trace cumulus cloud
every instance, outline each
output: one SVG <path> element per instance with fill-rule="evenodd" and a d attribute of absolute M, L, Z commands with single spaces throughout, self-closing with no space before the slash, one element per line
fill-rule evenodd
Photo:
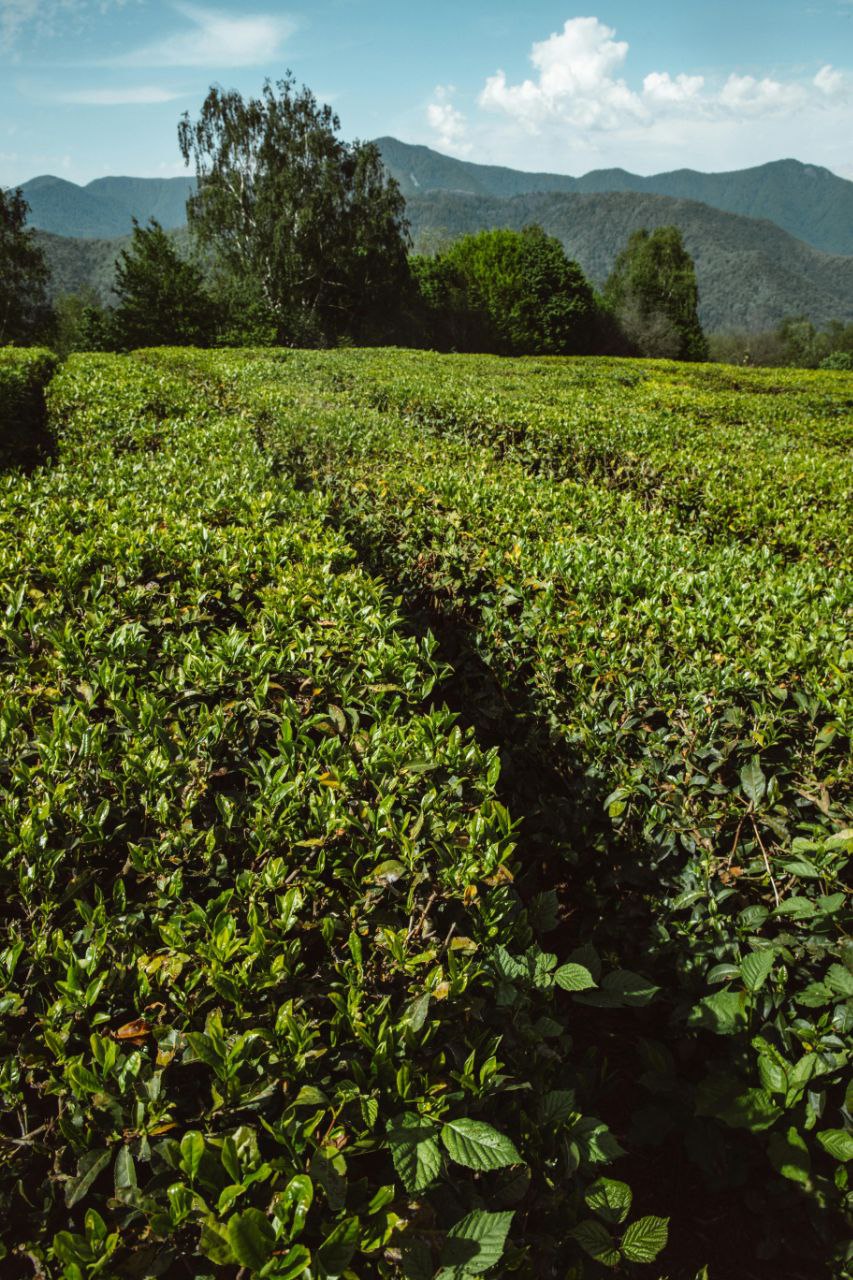
<path fill-rule="evenodd" d="M 652 72 L 645 77 L 643 83 L 643 99 L 650 104 L 682 104 L 696 99 L 703 88 L 705 81 L 702 75 L 691 76 L 682 73 L 673 78 L 668 72 Z"/>
<path fill-rule="evenodd" d="M 466 117 L 451 103 L 455 90 L 453 86 L 440 85 L 435 88 L 433 99 L 427 107 L 427 120 L 435 135 L 437 144 L 444 150 L 457 155 L 464 155 L 470 153 L 471 145 L 466 139 L 467 129 Z"/>
<path fill-rule="evenodd" d="M 636 122 L 652 126 L 662 109 L 689 106 L 698 117 L 735 111 L 747 116 L 787 110 L 802 103 L 809 93 L 801 84 L 732 73 L 718 92 L 707 90 L 704 76 L 655 70 L 645 76 L 640 93 L 631 88 L 622 74 L 629 52 L 628 42 L 615 40 L 616 31 L 592 16 L 566 20 L 563 30 L 533 45 L 530 58 L 538 76 L 511 85 L 502 70 L 487 78 L 478 100 L 482 107 L 503 112 L 534 133 L 549 120 L 589 130 L 615 130 Z M 843 77 L 830 67 L 822 68 L 813 84 L 824 93 L 836 93 Z"/>
<path fill-rule="evenodd" d="M 806 90 L 797 83 L 784 84 L 770 78 L 757 79 L 749 75 L 738 75 L 733 73 L 727 79 L 719 95 L 719 102 L 722 107 L 747 115 L 761 114 L 788 110 L 801 104 L 807 96 Z"/>
<path fill-rule="evenodd" d="M 487 79 L 479 98 L 481 107 L 505 112 L 533 132 L 549 121 L 557 120 L 585 128 L 612 128 L 627 116 L 641 118 L 645 112 L 642 101 L 617 74 L 628 55 L 628 43 L 613 40 L 615 32 L 595 18 L 582 17 L 566 21 L 563 31 L 533 45 L 531 60 L 539 75 L 514 85 L 508 83 L 505 73 L 500 70 Z"/>
<path fill-rule="evenodd" d="M 827 96 L 832 96 L 839 93 L 846 87 L 844 74 L 827 64 L 821 68 L 815 76 L 813 82 L 814 86 Z"/>
<path fill-rule="evenodd" d="M 190 23 L 188 28 L 129 53 L 117 60 L 120 64 L 150 67 L 244 67 L 266 65 L 280 57 L 283 44 L 295 30 L 297 24 L 288 15 L 268 14 L 236 14 L 181 3 L 175 8 Z"/>
<path fill-rule="evenodd" d="M 487 76 L 468 113 L 444 91 L 437 92 L 426 113 L 432 141 L 438 148 L 460 154 L 463 148 L 493 162 L 566 169 L 610 163 L 627 164 L 648 170 L 690 157 L 694 163 L 724 167 L 794 154 L 798 146 L 805 157 L 817 159 L 814 138 L 824 138 L 823 153 L 835 157 L 842 143 L 833 140 L 853 133 L 846 104 L 853 95 L 851 76 L 827 64 L 811 77 L 745 73 L 738 70 L 712 78 L 676 68 L 654 67 L 641 78 L 631 75 L 629 43 L 596 16 L 569 18 L 558 31 L 533 44 L 529 54 L 531 74 L 512 80 L 502 68 Z"/>

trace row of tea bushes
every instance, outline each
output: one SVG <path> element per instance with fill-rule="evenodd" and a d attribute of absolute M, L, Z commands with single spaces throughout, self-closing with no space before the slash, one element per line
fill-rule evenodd
<path fill-rule="evenodd" d="M 344 534 L 332 528 L 325 495 L 300 492 L 256 443 L 250 415 L 223 409 L 239 382 L 223 358 L 162 354 L 72 357 L 48 392 L 60 458 L 38 471 L 1 476 L 0 783 L 0 1269 L 4 1277 L 261 1276 L 285 1280 L 375 1276 L 457 1280 L 497 1267 L 523 1277 L 581 1275 L 590 1257 L 611 1265 L 650 1262 L 666 1243 L 666 1220 L 631 1210 L 630 1187 L 603 1174 L 621 1148 L 594 1109 L 595 1062 L 571 1044 L 576 995 L 643 981 L 602 964 L 590 946 L 579 956 L 543 951 L 538 936 L 554 906 L 548 895 L 527 907 L 517 894 L 513 820 L 496 797 L 500 762 L 431 697 L 443 670 L 431 641 L 407 637 L 389 592 L 359 567 Z"/>
<path fill-rule="evenodd" d="M 309 490 L 328 495 L 335 524 L 405 599 L 457 627 L 509 699 L 523 700 L 550 734 L 570 790 L 580 769 L 611 822 L 610 844 L 621 852 L 622 895 L 642 894 L 649 908 L 647 933 L 621 929 L 620 891 L 608 880 L 598 902 L 599 937 L 625 954 L 648 955 L 672 1017 L 669 1029 L 645 1054 L 637 1123 L 654 1141 L 679 1125 L 693 1154 L 723 1180 L 748 1176 L 728 1161 L 726 1132 L 753 1133 L 760 1183 L 769 1182 L 777 1246 L 785 1241 L 784 1187 L 807 1193 L 829 1254 L 845 1251 L 837 1215 L 848 1201 L 850 1032 L 853 1027 L 853 963 L 847 906 L 850 829 L 849 579 L 821 553 L 789 560 L 754 539 L 698 537 L 629 490 L 534 475 L 519 462 L 447 432 L 444 422 L 367 408 L 351 396 L 353 364 L 368 378 L 374 356 L 345 354 L 274 362 L 233 357 L 227 367 L 231 387 L 271 458 Z M 591 829 L 580 820 L 574 846 L 564 850 L 570 867 L 596 877 L 585 842 Z M 685 1079 L 668 1047 L 691 1038 L 701 1047 Z M 616 986 L 580 998 L 617 1005 L 627 994 Z M 383 379 L 397 356 L 374 357 Z M 401 380 L 409 373 L 409 357 L 400 356 Z"/>
<path fill-rule="evenodd" d="M 57 360 L 51 352 L 37 348 L 0 347 L 0 467 L 33 461 L 46 446 L 44 389 L 56 370 Z"/>
<path fill-rule="evenodd" d="M 853 496 L 848 458 L 853 436 L 853 379 L 851 375 L 778 371 L 771 389 L 760 371 L 737 371 L 740 380 L 733 385 L 729 370 L 695 376 L 688 366 L 644 361 L 548 360 L 503 362 L 493 357 L 447 357 L 395 352 L 381 354 L 355 353 L 331 366 L 336 383 L 360 401 L 399 412 L 434 430 L 486 445 L 537 474 L 592 481 L 636 493 L 645 503 L 668 514 L 679 526 L 713 538 L 758 541 L 785 555 L 849 560 L 851 548 L 849 512 Z"/>

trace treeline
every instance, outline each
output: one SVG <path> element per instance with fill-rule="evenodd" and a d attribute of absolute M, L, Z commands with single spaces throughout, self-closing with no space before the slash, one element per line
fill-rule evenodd
<path fill-rule="evenodd" d="M 707 348 L 695 313 L 696 279 L 675 227 L 634 234 L 602 296 L 597 294 L 576 263 L 567 258 L 560 242 L 533 225 L 522 231 L 486 231 L 460 239 L 442 254 L 407 256 L 395 295 L 382 310 L 349 311 L 327 327 L 316 315 L 284 327 L 245 281 L 238 288 L 234 278 L 200 261 L 182 258 L 173 240 L 155 220 L 146 227 L 135 225 L 130 247 L 120 253 L 115 275 L 116 306 L 106 308 L 95 294 L 61 296 L 51 310 L 45 301 L 35 309 L 32 322 L 11 331 L 12 340 L 46 342 L 65 354 L 73 350 L 122 351 L 144 346 L 310 346 L 394 344 L 451 351 L 520 355 L 601 354 L 666 356 L 682 359 L 703 359 Z M 683 291 L 673 290 L 666 274 L 671 260 L 673 275 L 683 277 Z"/>
<path fill-rule="evenodd" d="M 853 370 L 853 323 L 831 322 L 820 330 L 805 316 L 787 318 L 775 329 L 757 333 L 733 332 L 714 335 L 709 339 L 710 358 L 715 361 L 745 365 Z"/>
<path fill-rule="evenodd" d="M 341 141 L 339 119 L 289 76 L 275 85 L 267 82 L 257 100 L 212 87 L 195 121 L 184 115 L 178 133 L 183 158 L 197 173 L 197 192 L 186 206 L 194 256 L 187 260 L 159 224 L 134 225 L 132 240 L 117 262 L 114 290 L 118 304 L 106 309 L 95 297 L 65 296 L 51 310 L 46 301 L 47 268 L 32 233 L 25 230 L 26 205 L 19 191 L 2 197 L 8 256 L 18 264 L 8 292 L 15 297 L 0 320 L 0 342 L 50 342 L 61 350 L 121 350 L 150 345 L 244 346 L 278 344 L 298 347 L 393 343 L 447 350 L 509 354 L 613 353 L 703 358 L 707 351 L 696 312 L 697 294 L 694 268 L 676 227 L 634 233 L 599 296 L 557 240 L 536 227 L 468 235 L 437 255 L 412 255 L 404 198 L 373 143 Z"/>
<path fill-rule="evenodd" d="M 537 226 L 469 234 L 431 254 L 413 255 L 403 196 L 374 143 L 342 142 L 338 117 L 289 76 L 251 99 L 213 87 L 194 122 L 186 113 L 177 130 L 183 158 L 196 169 L 197 191 L 186 206 L 192 247 L 188 258 L 157 222 L 134 226 L 131 244 L 119 255 L 114 282 L 115 306 L 105 307 L 95 295 L 65 295 L 51 307 L 47 300 L 48 266 L 33 234 L 25 229 L 27 206 L 20 192 L 0 193 L 0 271 L 6 287 L 0 305 L 0 343 L 47 343 L 59 350 L 124 350 L 154 345 L 311 347 L 392 344 L 452 351 L 521 355 L 602 354 L 753 363 L 820 364 L 842 368 L 852 346 L 849 331 L 802 338 L 803 321 L 791 322 L 785 337 L 728 335 L 709 344 L 700 325 L 695 267 L 676 226 L 633 232 L 600 294 L 555 239 Z"/>

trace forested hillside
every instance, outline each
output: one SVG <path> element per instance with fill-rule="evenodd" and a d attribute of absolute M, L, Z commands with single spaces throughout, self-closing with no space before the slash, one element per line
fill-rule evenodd
<path fill-rule="evenodd" d="M 103 302 L 112 302 L 116 260 L 121 250 L 130 245 L 130 235 L 113 238 L 86 239 L 61 236 L 39 231 L 36 239 L 43 249 L 51 271 L 50 295 L 55 298 L 63 294 L 93 290 Z M 186 226 L 169 232 L 182 252 L 188 252 L 190 241 Z"/>
<path fill-rule="evenodd" d="M 698 202 L 632 193 L 586 194 L 532 194 L 503 198 L 444 193 L 408 198 L 407 205 L 416 243 L 427 247 L 441 240 L 442 233 L 451 238 L 487 227 L 519 228 L 534 222 L 559 239 L 593 282 L 602 284 L 627 238 L 637 228 L 677 224 L 695 261 L 700 295 L 700 316 L 706 330 L 771 328 L 787 315 L 806 314 L 817 324 L 833 319 L 853 319 L 853 257 L 823 254 L 769 223 L 720 212 Z"/>
<path fill-rule="evenodd" d="M 417 248 L 488 227 L 519 228 L 534 221 L 561 240 L 569 253 L 597 285 L 602 284 L 631 231 L 643 226 L 678 225 L 696 262 L 702 324 L 709 330 L 771 328 L 788 315 L 807 314 L 817 325 L 832 319 L 853 319 L 853 258 L 822 254 L 769 224 L 718 212 L 696 202 L 622 193 L 601 195 L 535 194 L 505 199 L 438 193 L 429 197 L 410 197 L 407 204 Z M 89 240 L 38 233 L 51 270 L 53 296 L 92 288 L 103 301 L 110 301 L 115 260 L 129 238 Z M 172 233 L 181 247 L 190 247 L 185 228 Z"/>
<path fill-rule="evenodd" d="M 143 223 L 153 216 L 168 230 L 186 223 L 186 201 L 196 182 L 190 177 L 159 178 L 103 177 L 81 186 L 55 176 L 44 175 L 24 183 L 21 188 L 30 208 L 29 223 L 34 228 L 57 235 L 92 239 L 121 237 L 130 233 L 133 217 Z"/>
<path fill-rule="evenodd" d="M 407 197 L 441 191 L 505 197 L 536 192 L 591 193 L 625 191 L 699 201 L 718 209 L 758 219 L 768 219 L 806 243 L 830 253 L 853 254 L 853 183 L 819 166 L 784 160 L 733 172 L 703 173 L 688 169 L 647 176 L 636 175 L 620 168 L 594 171 L 580 177 L 546 173 L 530 173 L 503 167 L 477 164 L 448 157 L 424 146 L 413 146 L 388 137 L 377 140 L 387 167 L 393 173 Z"/>
<path fill-rule="evenodd" d="M 430 251 L 463 234 L 496 227 L 519 228 L 534 222 L 556 237 L 596 284 L 602 285 L 629 235 L 639 228 L 677 224 L 696 263 L 702 324 L 710 331 L 771 329 L 787 316 L 806 315 L 814 324 L 853 319 L 853 238 L 853 184 L 819 168 L 788 160 L 728 174 L 700 174 L 689 169 L 645 178 L 618 169 L 591 173 L 579 178 L 474 164 L 384 137 L 378 143 L 386 167 L 397 180 L 406 198 L 416 248 Z M 184 243 L 185 204 L 195 182 L 191 177 L 164 179 L 102 178 L 80 187 L 55 177 L 38 177 L 22 187 L 30 207 L 29 224 L 38 229 L 51 268 L 53 296 L 92 288 L 104 302 L 110 300 L 116 256 L 125 245 L 133 216 L 143 223 L 153 216 Z"/>

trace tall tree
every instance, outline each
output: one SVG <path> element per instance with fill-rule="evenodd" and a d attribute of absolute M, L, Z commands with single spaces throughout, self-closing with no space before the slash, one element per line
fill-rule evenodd
<path fill-rule="evenodd" d="M 707 344 L 698 316 L 698 290 L 693 260 L 683 244 L 681 233 L 676 226 L 667 226 L 651 231 L 642 228 L 631 235 L 625 248 L 618 256 L 604 290 L 604 300 L 618 318 L 629 339 L 643 355 L 689 360 L 707 359 Z"/>
<path fill-rule="evenodd" d="M 265 303 L 280 341 L 301 344 L 322 343 L 346 334 L 367 340 L 379 329 L 407 279 L 408 228 L 403 198 L 395 181 L 387 175 L 374 143 L 345 143 L 337 137 L 341 122 L 328 106 L 320 106 L 308 88 L 298 89 L 290 73 L 274 85 L 266 81 L 260 97 L 245 101 L 239 93 L 212 86 L 195 123 L 185 114 L 179 126 L 179 142 L 185 163 L 195 165 L 199 188 L 188 204 L 189 225 L 201 242 L 213 248 L 224 269 Z"/>
<path fill-rule="evenodd" d="M 43 252 L 36 239 L 34 230 L 26 230 L 28 206 L 21 189 L 5 191 L 0 187 L 0 330 L 0 345 L 11 342 L 26 344 L 43 339 L 52 317 L 46 291 L 50 273 Z"/>
<path fill-rule="evenodd" d="M 567 354 L 591 350 L 594 340 L 596 307 L 592 289 L 577 264 L 568 259 L 559 240 L 549 236 L 537 225 L 520 230 L 491 230 L 464 237 L 433 259 L 416 259 L 412 268 L 430 317 L 433 342 L 460 350 L 494 351 L 500 354 Z"/>
<path fill-rule="evenodd" d="M 203 276 L 198 267 L 180 257 L 173 242 L 155 219 L 144 228 L 134 219 L 132 244 L 122 251 L 116 264 L 115 289 L 119 301 L 111 319 L 116 345 L 125 348 L 159 345 L 208 345 L 215 333 L 216 321 L 213 302 L 205 290 Z"/>

